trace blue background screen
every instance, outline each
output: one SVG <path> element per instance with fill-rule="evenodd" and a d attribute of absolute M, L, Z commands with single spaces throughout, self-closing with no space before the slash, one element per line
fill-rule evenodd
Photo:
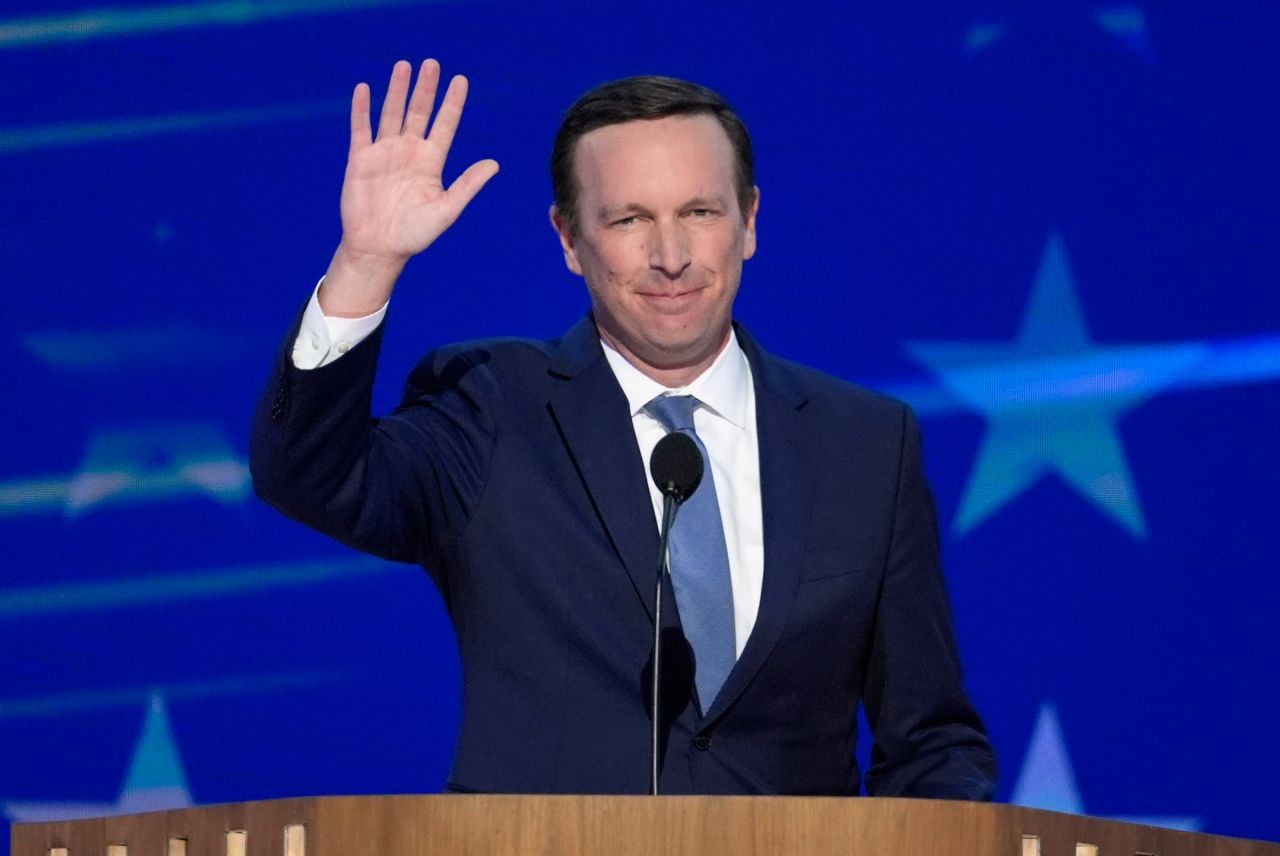
<path fill-rule="evenodd" d="M 592 84 L 635 73 L 693 78 L 724 93 L 754 131 L 761 198 L 758 255 L 746 265 L 737 315 L 769 350 L 906 399 L 921 417 L 967 682 L 1001 756 L 1000 800 L 1236 835 L 1280 839 L 1273 768 L 1280 755 L 1276 628 L 1280 386 L 1279 10 L 1269 1 L 766 4 L 657 0 L 639 6 L 394 0 L 115 2 L 8 0 L 0 14 L 0 353 L 5 417 L 0 472 L 0 812 L 12 821 L 309 794 L 438 791 L 448 770 L 458 718 L 459 663 L 440 600 L 422 571 L 357 555 L 283 518 L 253 498 L 246 462 L 249 417 L 279 343 L 337 244 L 350 89 L 367 79 L 379 101 L 393 60 L 436 56 L 473 85 L 448 175 L 485 156 L 503 167 L 451 231 L 409 267 L 392 303 L 375 404 L 389 409 L 410 366 L 431 346 L 485 335 L 559 336 L 587 309 L 586 289 L 566 270 L 547 220 L 549 145 L 564 108 Z"/>

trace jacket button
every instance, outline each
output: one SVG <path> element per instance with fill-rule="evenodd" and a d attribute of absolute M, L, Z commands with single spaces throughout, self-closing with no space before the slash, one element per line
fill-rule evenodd
<path fill-rule="evenodd" d="M 283 419 L 287 405 L 287 392 L 285 387 L 281 385 L 273 402 L 270 412 L 270 416 L 274 422 L 279 422 Z"/>
<path fill-rule="evenodd" d="M 705 751 L 709 750 L 712 744 L 712 739 L 710 735 L 704 734 L 699 734 L 694 738 L 693 743 L 694 747 L 700 751 Z"/>

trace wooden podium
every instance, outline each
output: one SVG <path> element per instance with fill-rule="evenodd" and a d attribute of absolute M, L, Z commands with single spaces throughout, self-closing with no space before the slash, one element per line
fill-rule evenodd
<path fill-rule="evenodd" d="M 1192 833 L 1004 805 L 912 799 L 741 797 L 614 797 L 608 796 L 409 795 L 285 799 L 75 821 L 20 824 L 12 828 L 12 856 L 452 856 L 864 856 L 1260 856 L 1280 856 L 1280 844 Z"/>

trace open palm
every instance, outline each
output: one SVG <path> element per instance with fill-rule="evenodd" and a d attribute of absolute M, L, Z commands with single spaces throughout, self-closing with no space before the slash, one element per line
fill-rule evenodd
<path fill-rule="evenodd" d="M 457 219 L 461 212 L 499 168 L 494 160 L 483 160 L 469 166 L 447 189 L 442 182 L 444 165 L 462 114 L 468 89 L 465 77 L 453 77 L 432 123 L 431 116 L 440 77 L 440 64 L 429 58 L 423 64 L 405 110 L 412 68 L 406 61 L 395 63 L 374 139 L 370 119 L 370 89 L 364 82 L 357 86 L 352 99 L 350 149 L 341 198 L 344 249 L 353 256 L 391 266 L 402 266 L 407 259 L 425 249 Z"/>

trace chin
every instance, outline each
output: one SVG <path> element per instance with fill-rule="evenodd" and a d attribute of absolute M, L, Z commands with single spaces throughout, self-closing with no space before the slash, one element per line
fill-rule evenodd
<path fill-rule="evenodd" d="M 705 359 L 709 352 L 715 351 L 722 342 L 717 339 L 714 343 L 706 338 L 690 338 L 683 336 L 664 338 L 649 338 L 648 344 L 655 359 L 647 360 L 653 364 L 673 368 L 683 367 Z"/>

